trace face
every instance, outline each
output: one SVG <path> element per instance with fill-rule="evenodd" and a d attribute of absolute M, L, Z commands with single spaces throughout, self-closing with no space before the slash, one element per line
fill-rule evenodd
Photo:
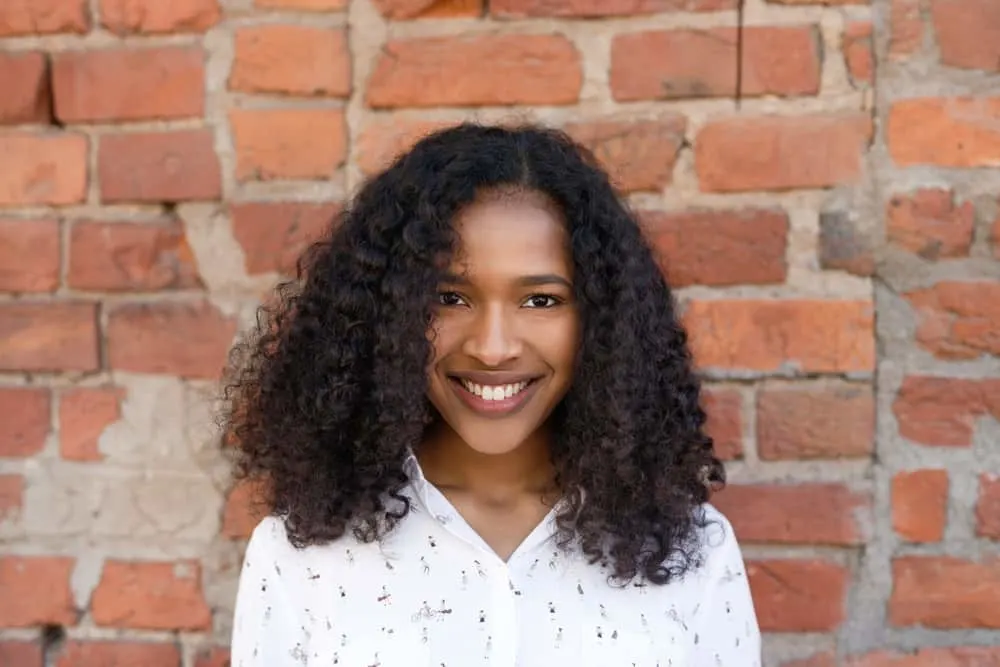
<path fill-rule="evenodd" d="M 572 289 L 572 265 L 566 231 L 555 207 L 540 195 L 523 192 L 486 197 L 464 209 L 455 223 L 461 241 L 446 282 L 440 286 L 432 340 L 436 355 L 430 369 L 429 397 L 447 425 L 471 448 L 485 454 L 502 454 L 514 450 L 538 432 L 570 386 L 578 343 L 579 320 Z"/>

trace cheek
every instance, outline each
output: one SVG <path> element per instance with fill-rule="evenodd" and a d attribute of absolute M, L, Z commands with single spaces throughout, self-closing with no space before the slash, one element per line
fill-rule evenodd
<path fill-rule="evenodd" d="M 540 338 L 538 349 L 542 352 L 548 364 L 561 373 L 571 372 L 574 365 L 579 344 L 579 323 L 576 315 L 554 323 L 547 329 L 544 336 Z"/>

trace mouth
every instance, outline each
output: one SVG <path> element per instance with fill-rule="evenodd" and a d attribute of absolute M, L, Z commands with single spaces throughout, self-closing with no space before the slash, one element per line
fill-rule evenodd
<path fill-rule="evenodd" d="M 521 409 L 536 391 L 541 378 L 527 378 L 506 383 L 488 384 L 474 382 L 466 377 L 448 376 L 449 384 L 458 397 L 470 408 L 477 413 L 493 417 L 507 416 Z"/>

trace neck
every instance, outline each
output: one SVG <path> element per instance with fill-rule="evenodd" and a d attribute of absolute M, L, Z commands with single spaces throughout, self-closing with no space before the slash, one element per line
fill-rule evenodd
<path fill-rule="evenodd" d="M 546 495 L 552 492 L 554 473 L 549 454 L 549 437 L 546 432 L 538 431 L 511 451 L 501 454 L 484 454 L 473 449 L 446 425 L 440 424 L 430 430 L 416 452 L 421 467 L 428 480 L 442 490 L 453 490 L 496 501 L 508 500 L 527 495 Z"/>

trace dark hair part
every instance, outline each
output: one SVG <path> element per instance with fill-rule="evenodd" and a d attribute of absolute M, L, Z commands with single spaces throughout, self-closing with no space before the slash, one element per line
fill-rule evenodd
<path fill-rule="evenodd" d="M 624 583 L 639 577 L 659 585 L 671 581 L 701 562 L 699 529 L 706 521 L 700 507 L 709 497 L 708 483 L 724 484 L 724 473 L 705 432 L 699 385 L 671 292 L 638 224 L 591 154 L 560 132 L 536 127 L 505 128 L 463 124 L 426 137 L 363 187 L 323 238 L 301 256 L 296 280 L 279 285 L 275 302 L 259 311 L 257 328 L 234 349 L 223 416 L 226 441 L 234 444 L 237 477 L 264 481 L 269 509 L 284 519 L 291 541 L 298 546 L 334 541 L 350 529 L 362 541 L 372 541 L 389 532 L 410 506 L 393 502 L 408 481 L 402 464 L 435 416 L 426 395 L 432 346 L 427 333 L 442 272 L 458 241 L 452 225 L 456 214 L 487 190 L 515 188 L 543 193 L 560 208 L 566 220 L 574 264 L 574 287 L 583 328 L 573 386 L 552 415 L 554 438 L 550 452 L 566 502 L 557 517 L 559 545 L 578 541 L 586 557 L 609 564 L 613 579 Z"/>

